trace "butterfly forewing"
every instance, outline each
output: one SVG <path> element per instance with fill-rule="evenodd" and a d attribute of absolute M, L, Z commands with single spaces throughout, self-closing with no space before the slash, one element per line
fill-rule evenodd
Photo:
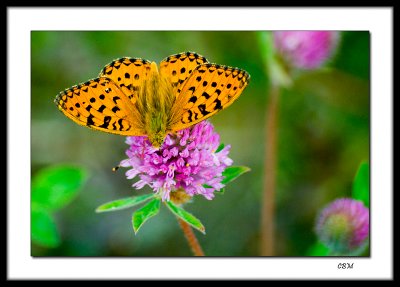
<path fill-rule="evenodd" d="M 178 54 L 169 56 L 160 63 L 160 74 L 165 77 L 169 78 L 177 97 L 181 92 L 182 88 L 185 82 L 190 75 L 195 69 L 198 65 L 203 64 L 208 62 L 204 57 L 195 53 L 191 52 L 186 52 Z"/>
<path fill-rule="evenodd" d="M 240 95 L 249 82 L 250 76 L 246 71 L 236 68 L 208 63 L 199 66 L 194 70 L 184 84 L 177 100 L 173 107 L 171 115 L 172 119 L 172 130 L 176 131 L 190 126 L 208 118 L 216 113 L 232 104 Z"/>
<path fill-rule="evenodd" d="M 142 86 L 144 80 L 148 78 L 151 67 L 151 62 L 143 59 L 137 58 L 128 58 L 126 57 L 115 60 L 103 68 L 98 77 L 106 77 L 110 79 L 117 84 L 120 88 L 124 88 L 130 90 L 131 92 L 128 96 L 131 101 L 135 103 L 137 99 L 137 95 L 139 91 Z"/>
<path fill-rule="evenodd" d="M 81 125 L 105 132 L 123 135 L 144 135 L 139 116 L 135 111 L 132 103 L 129 99 L 129 91 L 125 90 L 125 94 L 111 79 L 101 77 L 73 87 L 62 92 L 57 95 L 55 102 L 60 110 L 69 118 L 75 122 Z"/>

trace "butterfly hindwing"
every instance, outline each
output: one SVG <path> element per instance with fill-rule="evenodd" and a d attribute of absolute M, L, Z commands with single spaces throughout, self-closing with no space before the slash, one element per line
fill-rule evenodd
<path fill-rule="evenodd" d="M 70 88 L 58 94 L 55 100 L 57 106 L 68 118 L 81 125 L 105 132 L 129 136 L 145 134 L 142 130 L 140 120 L 135 112 L 134 107 L 129 98 L 130 94 L 126 89 L 125 93 L 111 80 L 104 77 L 100 77 Z"/>
<path fill-rule="evenodd" d="M 208 118 L 216 113 L 232 104 L 240 95 L 249 82 L 250 76 L 246 71 L 236 68 L 220 65 L 207 63 L 199 66 L 194 70 L 186 81 L 178 98 L 172 110 L 172 130 L 178 130 L 186 128 Z"/>
<path fill-rule="evenodd" d="M 190 75 L 195 69 L 197 66 L 208 62 L 207 59 L 202 56 L 192 52 L 185 52 L 169 56 L 160 62 L 160 74 L 165 77 L 169 79 L 177 96 L 179 95 L 185 82 Z"/>
<path fill-rule="evenodd" d="M 134 103 L 136 102 L 137 96 L 142 85 L 144 80 L 148 79 L 150 68 L 151 70 L 151 62 L 143 59 L 137 58 L 130 58 L 126 57 L 115 60 L 103 68 L 98 77 L 105 77 L 110 79 L 118 85 L 118 87 L 127 89 L 131 92 L 129 96 L 130 100 Z"/>

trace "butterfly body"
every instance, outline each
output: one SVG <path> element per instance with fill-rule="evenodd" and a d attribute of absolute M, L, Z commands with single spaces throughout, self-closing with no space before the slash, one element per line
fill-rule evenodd
<path fill-rule="evenodd" d="M 122 58 L 114 61 L 103 68 L 98 78 L 70 88 L 58 94 L 55 100 L 56 105 L 66 116 L 75 122 L 93 129 L 126 136 L 147 136 L 154 147 L 161 147 L 166 135 L 191 126 L 208 118 L 231 104 L 236 100 L 247 85 L 250 77 L 245 70 L 210 63 L 203 57 L 190 51 L 170 56 L 163 60 L 158 68 L 156 63 L 136 58 Z"/>
<path fill-rule="evenodd" d="M 140 128 L 145 136 L 146 134 L 154 147 L 160 147 L 163 142 L 166 135 L 172 131 L 173 121 L 171 114 L 172 108 L 175 102 L 176 98 L 173 88 L 169 80 L 163 75 L 159 73 L 156 63 L 152 62 L 150 71 L 148 77 L 144 81 L 138 92 L 137 101 L 135 104 L 137 108 L 138 113 L 142 115 L 140 118 Z"/>

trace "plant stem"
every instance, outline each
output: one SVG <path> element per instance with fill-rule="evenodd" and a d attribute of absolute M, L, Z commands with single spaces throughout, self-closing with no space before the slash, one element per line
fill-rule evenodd
<path fill-rule="evenodd" d="M 272 83 L 269 97 L 270 97 L 269 105 L 267 109 L 266 120 L 266 137 L 265 141 L 266 145 L 265 156 L 264 160 L 265 164 L 264 187 L 262 202 L 261 227 L 261 256 L 274 256 L 275 226 L 274 227 L 275 218 L 275 200 L 276 178 L 277 130 L 278 122 L 278 118 L 279 86 Z"/>
<path fill-rule="evenodd" d="M 193 231 L 190 225 L 188 224 L 184 221 L 179 218 L 177 218 L 179 224 L 187 240 L 192 251 L 195 256 L 205 256 L 205 255 Z"/>

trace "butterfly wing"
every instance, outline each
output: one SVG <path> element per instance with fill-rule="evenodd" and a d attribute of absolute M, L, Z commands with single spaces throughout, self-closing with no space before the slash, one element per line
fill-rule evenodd
<path fill-rule="evenodd" d="M 143 59 L 137 58 L 128 58 L 126 57 L 115 60 L 103 68 L 98 77 L 105 77 L 111 79 L 115 83 L 121 88 L 125 88 L 131 91 L 128 97 L 134 103 L 136 102 L 137 96 L 144 80 L 148 78 L 150 73 L 151 67 L 151 62 Z"/>
<path fill-rule="evenodd" d="M 195 53 L 191 52 L 185 52 L 169 56 L 160 62 L 160 74 L 165 77 L 169 79 L 173 86 L 173 89 L 177 97 L 179 95 L 186 80 L 195 69 L 198 65 L 203 64 L 208 62 L 204 57 Z"/>
<path fill-rule="evenodd" d="M 143 127 L 138 114 L 129 98 L 133 98 L 132 93 L 125 87 L 118 87 L 114 81 L 104 77 L 100 77 L 76 86 L 59 93 L 55 99 L 55 102 L 59 109 L 65 115 L 76 123 L 97 130 L 110 133 L 128 136 L 135 136 L 144 135 Z"/>
<path fill-rule="evenodd" d="M 206 63 L 196 67 L 184 84 L 182 90 L 173 107 L 171 115 L 172 121 L 172 130 L 175 131 L 186 128 L 208 118 L 232 104 L 240 95 L 249 82 L 250 76 L 246 71 L 236 68 L 221 65 Z"/>

